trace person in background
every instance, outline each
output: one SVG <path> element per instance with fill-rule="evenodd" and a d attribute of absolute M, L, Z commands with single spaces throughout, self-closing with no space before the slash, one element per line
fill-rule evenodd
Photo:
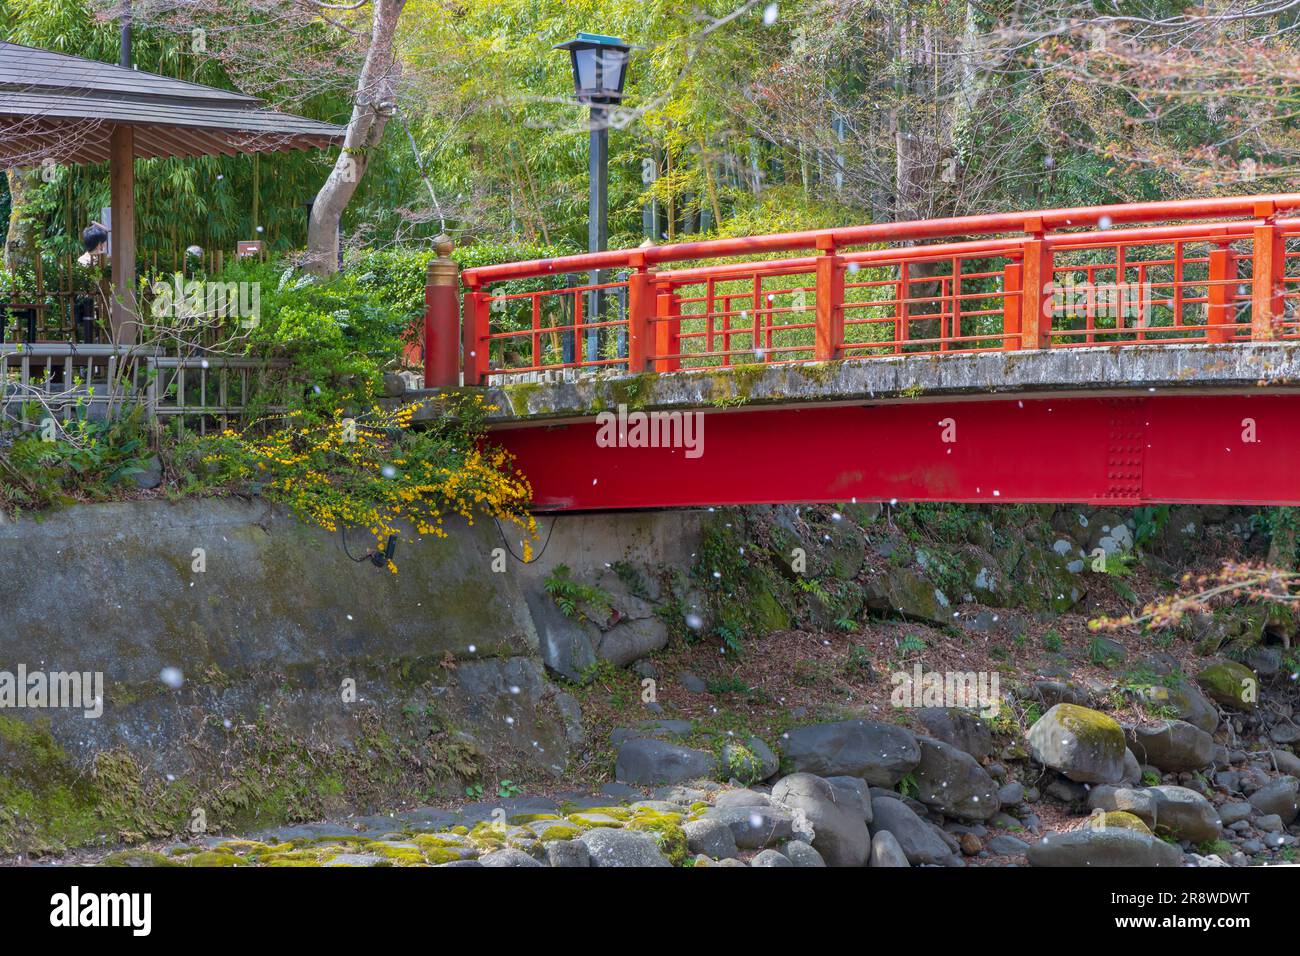
<path fill-rule="evenodd" d="M 106 227 L 97 221 L 93 222 L 83 230 L 82 239 L 86 251 L 78 259 L 78 263 L 84 267 L 92 266 L 95 257 L 104 255 L 108 238 L 108 232 Z"/>

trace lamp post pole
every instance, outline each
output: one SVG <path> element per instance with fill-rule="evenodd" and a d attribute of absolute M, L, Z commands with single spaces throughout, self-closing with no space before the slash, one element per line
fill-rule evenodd
<path fill-rule="evenodd" d="M 608 242 L 608 130 L 610 123 L 610 108 L 622 101 L 629 47 L 617 38 L 599 34 L 579 33 L 576 39 L 555 46 L 570 53 L 576 99 L 589 107 L 589 212 L 588 251 L 594 253 L 606 250 Z M 590 288 L 586 296 L 582 323 L 574 322 L 574 331 L 565 335 L 563 360 L 567 364 L 580 358 L 596 362 L 600 357 L 601 324 L 605 307 L 603 289 Z M 589 270 L 587 285 L 596 286 L 602 283 L 602 270 Z M 592 326 L 579 338 L 579 324 Z"/>
<path fill-rule="evenodd" d="M 606 251 L 608 240 L 608 111 L 604 106 L 592 104 L 590 112 L 589 155 L 589 231 L 588 252 Z M 592 290 L 588 297 L 587 322 L 598 323 L 603 320 L 603 290 Z M 599 328 L 592 328 L 586 332 L 586 358 L 590 362 L 599 358 Z M 589 284 L 598 285 L 602 280 L 601 270 L 592 270 L 589 275 Z"/>

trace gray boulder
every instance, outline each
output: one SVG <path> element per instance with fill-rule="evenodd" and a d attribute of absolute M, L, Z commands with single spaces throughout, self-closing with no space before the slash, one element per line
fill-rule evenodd
<path fill-rule="evenodd" d="M 869 785 L 860 778 L 843 776 L 823 778 L 834 789 L 836 802 L 852 809 L 859 814 L 865 823 L 870 824 L 872 820 L 872 805 Z"/>
<path fill-rule="evenodd" d="M 595 652 L 600 657 L 618 666 L 626 666 L 664 647 L 668 643 L 669 633 L 666 623 L 657 616 L 623 621 L 602 635 Z"/>
<path fill-rule="evenodd" d="M 789 731 L 782 742 L 781 750 L 794 772 L 805 772 L 823 777 L 845 775 L 861 778 L 875 786 L 892 787 L 919 763 L 920 751 L 914 736 L 903 728 L 877 721 L 849 720 L 838 722 L 806 726 Z"/>
<path fill-rule="evenodd" d="M 969 821 L 982 821 L 991 817 L 1000 809 L 995 782 L 970 754 L 953 745 L 936 739 L 922 737 L 917 740 L 921 753 L 921 760 L 913 773 L 917 786 L 917 799 L 951 818 Z"/>
<path fill-rule="evenodd" d="M 1137 759 L 1167 772 L 1181 772 L 1199 770 L 1213 762 L 1215 744 L 1209 733 L 1187 722 L 1179 720 L 1167 720 L 1151 725 L 1125 725 L 1124 732 L 1128 745 Z"/>
<path fill-rule="evenodd" d="M 784 852 L 795 868 L 810 868 L 825 867 L 828 865 L 817 850 L 805 842 L 798 840 L 792 840 L 785 845 Z"/>
<path fill-rule="evenodd" d="M 793 826 L 794 818 L 790 811 L 780 807 L 770 806 L 745 806 L 741 807 L 713 807 L 704 812 L 703 819 L 717 820 L 728 826 L 739 849 L 758 849 L 783 842 L 794 836 Z"/>
<path fill-rule="evenodd" d="M 730 827 L 719 819 L 701 819 L 686 822 L 682 828 L 686 836 L 688 848 L 693 854 L 704 854 L 715 859 L 731 858 L 738 856 L 738 849 Z"/>
<path fill-rule="evenodd" d="M 1222 828 L 1221 818 L 1214 807 L 1204 796 L 1190 789 L 1178 786 L 1166 785 L 1146 788 L 1095 788 L 1095 798 L 1089 802 L 1107 811 L 1126 811 L 1138 817 L 1154 831 L 1166 833 L 1177 839 L 1200 843 L 1219 839 Z"/>
<path fill-rule="evenodd" d="M 1222 804 L 1219 808 L 1219 813 L 1222 825 L 1228 827 L 1236 823 L 1247 820 L 1255 810 L 1248 802 L 1232 801 Z"/>
<path fill-rule="evenodd" d="M 1122 777 L 1120 783 L 1131 786 L 1135 786 L 1141 781 L 1142 771 L 1141 764 L 1133 753 L 1131 749 L 1126 748 L 1124 758 L 1124 767 Z"/>
<path fill-rule="evenodd" d="M 769 795 L 746 788 L 740 788 L 721 792 L 712 799 L 714 806 L 720 808 L 730 807 L 767 806 L 772 802 Z"/>
<path fill-rule="evenodd" d="M 591 867 L 667 867 L 672 865 L 661 851 L 654 836 L 647 832 L 605 827 L 588 829 L 578 838 L 587 846 Z"/>
<path fill-rule="evenodd" d="M 1003 834 L 992 838 L 985 844 L 985 848 L 993 855 L 1004 856 L 1022 856 L 1028 851 L 1030 844 L 1014 836 Z"/>
<path fill-rule="evenodd" d="M 669 784 L 711 776 L 716 766 L 714 754 L 650 738 L 640 738 L 626 741 L 620 746 L 616 762 L 616 779 L 621 782 L 638 785 Z"/>
<path fill-rule="evenodd" d="M 1300 757 L 1286 750 L 1275 749 L 1270 751 L 1271 757 L 1279 771 L 1284 774 L 1300 778 Z"/>
<path fill-rule="evenodd" d="M 1025 790 L 1021 783 L 1014 781 L 999 787 L 997 794 L 998 803 L 1002 807 L 1014 807 L 1024 802 L 1025 798 Z"/>
<path fill-rule="evenodd" d="M 1026 736 L 1034 760 L 1063 774 L 1071 780 L 1084 783 L 1116 783 L 1124 776 L 1125 737 L 1121 726 L 1110 717 L 1092 709 L 1071 704 L 1056 704 L 1033 725 Z"/>
<path fill-rule="evenodd" d="M 796 773 L 780 780 L 773 789 L 772 800 L 795 811 L 801 811 L 813 830 L 812 847 L 818 851 L 830 867 L 857 867 L 865 864 L 871 847 L 871 838 L 861 813 L 860 802 L 844 803 L 838 801 L 835 788 L 822 778 L 806 773 Z"/>
<path fill-rule="evenodd" d="M 1151 835 L 1137 830 L 1111 827 L 1102 829 L 1085 826 L 1079 829 L 1061 833 L 1051 833 L 1030 847 L 1026 854 L 1029 865 L 1049 867 L 1178 867 L 1182 861 L 1183 856 L 1179 849 Z"/>
<path fill-rule="evenodd" d="M 581 682 L 588 671 L 597 661 L 592 642 L 599 637 L 599 631 L 592 624 L 579 622 L 562 614 L 548 594 L 529 592 L 524 597 L 538 635 L 540 657 L 546 669 L 573 682 Z"/>
<path fill-rule="evenodd" d="M 766 849 L 757 854 L 749 863 L 752 868 L 792 867 L 794 865 L 790 859 L 780 852 L 774 849 Z"/>
<path fill-rule="evenodd" d="M 873 800 L 873 821 L 871 828 L 873 839 L 883 832 L 891 833 L 909 864 L 950 865 L 954 860 L 954 852 L 940 829 L 917 816 L 906 804 L 899 800 Z"/>
<path fill-rule="evenodd" d="M 551 867 L 586 867 L 590 865 L 589 854 L 586 844 L 576 840 L 553 840 L 545 844 L 547 859 Z"/>
<path fill-rule="evenodd" d="M 1212 733 L 1217 729 L 1219 722 L 1219 714 L 1217 708 L 1196 685 L 1186 680 L 1181 679 L 1170 686 L 1158 685 L 1150 685 L 1140 688 L 1138 692 L 1147 702 L 1156 706 L 1168 708 L 1177 714 L 1178 718 L 1208 733 Z"/>
<path fill-rule="evenodd" d="M 539 867 L 543 865 L 535 859 L 521 850 L 510 848 L 506 848 L 481 855 L 477 860 L 484 867 Z"/>
<path fill-rule="evenodd" d="M 1295 777 L 1285 776 L 1258 789 L 1247 798 L 1261 815 L 1277 814 L 1282 820 L 1284 825 L 1290 825 L 1297 818 L 1299 806 L 1297 795 L 1300 784 Z"/>
<path fill-rule="evenodd" d="M 869 865 L 873 867 L 910 867 L 910 864 L 897 839 L 891 832 L 882 830 L 873 835 Z"/>
<path fill-rule="evenodd" d="M 991 730 L 986 722 L 970 712 L 957 708 L 925 707 L 916 712 L 921 723 L 934 737 L 963 751 L 979 761 L 991 756 L 994 750 L 994 743 Z"/>

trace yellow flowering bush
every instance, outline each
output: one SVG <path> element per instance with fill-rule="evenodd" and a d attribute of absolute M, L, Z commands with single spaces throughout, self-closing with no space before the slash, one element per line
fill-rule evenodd
<path fill-rule="evenodd" d="M 418 404 L 389 409 L 376 405 L 363 413 L 348 414 L 336 407 L 332 416 L 309 416 L 303 411 L 289 411 L 278 426 L 267 430 L 268 420 L 256 421 L 241 431 L 232 430 L 202 439 L 197 452 L 212 482 L 230 486 L 253 486 L 268 499 L 286 504 L 301 519 L 330 531 L 363 528 L 373 537 L 380 552 L 389 538 L 413 530 L 415 534 L 445 537 L 444 519 L 449 515 L 461 515 L 471 524 L 479 514 L 511 521 L 525 533 L 524 560 L 531 558 L 531 541 L 536 539 L 536 523 L 526 509 L 533 493 L 525 477 L 516 471 L 508 452 L 484 440 L 483 415 L 492 410 L 479 395 L 451 398 L 440 416 L 418 429 L 411 427 Z"/>

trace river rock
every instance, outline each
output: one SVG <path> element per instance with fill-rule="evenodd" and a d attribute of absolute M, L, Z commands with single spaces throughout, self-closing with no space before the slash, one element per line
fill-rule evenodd
<path fill-rule="evenodd" d="M 1124 756 L 1126 745 L 1123 730 L 1112 718 L 1095 710 L 1071 704 L 1056 704 L 1033 725 L 1028 732 L 1027 738 L 1033 758 L 1045 766 L 1057 770 L 1072 780 L 1084 783 L 1114 783 L 1122 779 L 1124 772 Z"/>
<path fill-rule="evenodd" d="M 1175 712 L 1178 718 L 1208 733 L 1212 733 L 1217 729 L 1219 722 L 1219 713 L 1212 703 L 1195 685 L 1184 679 L 1181 679 L 1169 686 L 1161 685 L 1149 685 L 1140 689 L 1139 694 L 1149 703 L 1155 706 L 1169 708 Z"/>
<path fill-rule="evenodd" d="M 773 806 L 746 806 L 742 807 L 712 807 L 704 812 L 703 818 L 720 821 L 729 827 L 738 849 L 757 849 L 778 844 L 793 837 L 793 814 L 784 808 Z"/>
<path fill-rule="evenodd" d="M 1253 710 L 1258 696 L 1257 691 L 1258 687 L 1256 675 L 1250 668 L 1233 661 L 1224 661 L 1208 665 L 1196 675 L 1196 682 L 1210 698 L 1221 705 L 1242 710 Z"/>
<path fill-rule="evenodd" d="M 807 843 L 799 840 L 792 840 L 787 843 L 783 849 L 785 854 L 796 868 L 811 868 L 826 867 L 827 863 L 816 849 Z"/>
<path fill-rule="evenodd" d="M 915 712 L 921 723 L 934 737 L 963 751 L 979 761 L 991 756 L 995 748 L 989 724 L 977 716 L 959 708 L 924 707 Z"/>
<path fill-rule="evenodd" d="M 616 762 L 616 779 L 621 782 L 638 785 L 670 784 L 690 780 L 709 777 L 716 767 L 716 758 L 710 753 L 650 738 L 639 738 L 626 741 L 620 746 Z"/>
<path fill-rule="evenodd" d="M 1026 856 L 1030 865 L 1048 867 L 1063 866 L 1118 867 L 1178 867 L 1182 860 L 1182 853 L 1175 847 L 1151 835 L 1135 830 L 1110 827 L 1102 829 L 1086 826 L 1069 832 L 1049 834 L 1028 849 Z"/>
<path fill-rule="evenodd" d="M 1177 839 L 1200 843 L 1217 839 L 1221 836 L 1222 823 L 1218 813 L 1206 798 L 1194 791 L 1180 786 L 1164 785 L 1146 788 L 1117 788 L 1109 795 L 1109 799 L 1098 803 L 1104 810 L 1129 812 L 1138 817 L 1154 831 L 1167 833 Z"/>
<path fill-rule="evenodd" d="M 864 720 L 849 720 L 840 722 L 810 725 L 789 731 L 780 745 L 782 754 L 794 772 L 804 772 L 823 777 L 842 775 L 858 777 L 875 786 L 892 787 L 905 775 L 916 767 L 920 760 L 920 751 L 914 736 L 903 728 L 881 722 Z"/>
<path fill-rule="evenodd" d="M 723 821 L 716 819 L 699 819 L 684 823 L 682 828 L 686 836 L 688 847 L 692 853 L 703 854 L 716 859 L 736 857 L 739 851 L 730 827 Z"/>
<path fill-rule="evenodd" d="M 1180 720 L 1166 720 L 1152 725 L 1125 725 L 1124 730 L 1125 738 L 1137 759 L 1167 772 L 1179 772 L 1201 770 L 1213 762 L 1215 745 L 1210 734 L 1190 723 Z"/>
<path fill-rule="evenodd" d="M 896 837 L 890 831 L 880 830 L 873 835 L 870 859 L 870 867 L 910 867 L 910 864 Z"/>
<path fill-rule="evenodd" d="M 1297 794 L 1300 784 L 1295 777 L 1286 776 L 1264 786 L 1257 790 L 1247 798 L 1261 815 L 1276 814 L 1281 817 L 1285 825 L 1290 825 L 1297 817 L 1298 806 L 1297 801 Z"/>
<path fill-rule="evenodd" d="M 669 867 L 670 863 L 660 850 L 654 836 L 649 832 L 603 827 L 587 830 L 578 838 L 587 846 L 591 867 Z"/>
<path fill-rule="evenodd" d="M 750 862 L 751 868 L 769 868 L 794 867 L 792 861 L 782 853 L 774 849 L 766 849 L 757 854 Z"/>
<path fill-rule="evenodd" d="M 782 779 L 773 787 L 772 800 L 794 811 L 802 811 L 813 830 L 812 846 L 831 867 L 857 867 L 865 864 L 871 847 L 871 839 L 858 803 L 846 804 L 836 800 L 836 790 L 825 780 L 809 773 L 796 773 Z"/>
<path fill-rule="evenodd" d="M 873 821 L 871 828 L 873 843 L 876 836 L 883 832 L 891 833 L 909 864 L 949 865 L 953 862 L 954 851 L 939 828 L 920 818 L 902 800 L 873 800 Z"/>
<path fill-rule="evenodd" d="M 477 859 L 482 866 L 489 867 L 538 867 L 543 865 L 527 853 L 521 850 L 510 848 L 507 848 L 484 854 Z"/>
<path fill-rule="evenodd" d="M 921 751 L 921 760 L 913 773 L 917 786 L 917 799 L 951 818 L 970 821 L 986 820 L 995 814 L 1000 807 L 996 784 L 973 756 L 953 745 L 937 739 L 921 737 L 917 741 Z"/>

